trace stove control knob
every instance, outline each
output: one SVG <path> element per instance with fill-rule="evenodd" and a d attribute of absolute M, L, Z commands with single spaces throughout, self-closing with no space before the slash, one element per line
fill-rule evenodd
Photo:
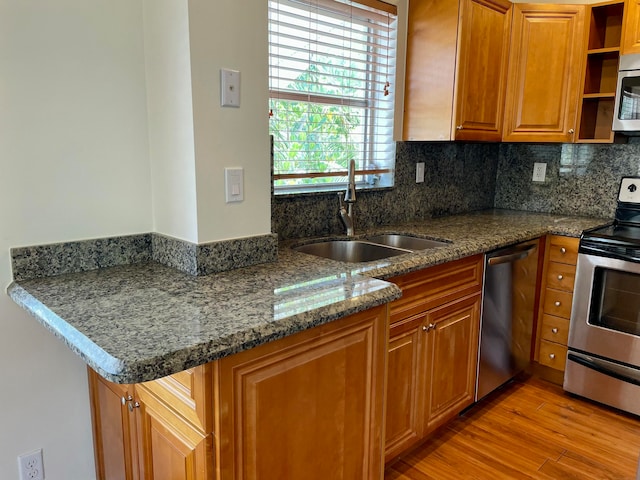
<path fill-rule="evenodd" d="M 632 193 L 636 191 L 637 190 L 637 186 L 635 184 L 631 184 L 627 187 L 628 189 L 628 191 Z"/>

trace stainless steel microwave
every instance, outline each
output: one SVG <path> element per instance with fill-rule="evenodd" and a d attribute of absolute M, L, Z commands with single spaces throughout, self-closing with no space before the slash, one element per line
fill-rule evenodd
<path fill-rule="evenodd" d="M 640 54 L 630 54 L 620 56 L 617 86 L 613 119 L 613 131 L 621 132 L 640 135 Z"/>

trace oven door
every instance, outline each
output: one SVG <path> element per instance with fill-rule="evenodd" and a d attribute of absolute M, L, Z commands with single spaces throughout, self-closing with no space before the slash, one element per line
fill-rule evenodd
<path fill-rule="evenodd" d="M 640 263 L 584 254 L 579 254 L 577 264 L 576 277 L 568 343 L 569 348 L 636 367 L 640 367 Z"/>

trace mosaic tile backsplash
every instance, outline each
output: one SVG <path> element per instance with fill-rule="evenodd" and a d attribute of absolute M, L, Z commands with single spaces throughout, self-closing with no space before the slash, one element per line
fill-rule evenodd
<path fill-rule="evenodd" d="M 489 208 L 496 208 L 560 214 L 602 217 L 614 217 L 617 191 L 621 177 L 640 175 L 640 139 L 630 138 L 628 144 L 494 144 L 439 142 L 435 143 L 410 142 L 397 144 L 396 178 L 394 189 L 371 192 L 359 191 L 356 206 L 356 230 L 427 219 L 433 217 L 462 213 Z M 343 234 L 344 228 L 338 217 L 338 202 L 335 194 L 326 195 L 274 196 L 272 203 L 272 231 L 282 239 Z M 534 162 L 547 162 L 546 179 L 545 183 L 535 183 L 531 180 Z M 417 162 L 426 162 L 425 183 L 415 184 L 415 170 Z"/>

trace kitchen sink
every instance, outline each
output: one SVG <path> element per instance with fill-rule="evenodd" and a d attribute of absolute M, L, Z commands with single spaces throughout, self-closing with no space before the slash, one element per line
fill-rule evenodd
<path fill-rule="evenodd" d="M 368 241 L 359 241 L 335 240 L 303 245 L 292 248 L 296 251 L 334 260 L 353 263 L 374 261 L 408 253 L 412 250 L 378 244 Z"/>
<path fill-rule="evenodd" d="M 416 251 L 446 246 L 449 242 L 428 239 L 398 234 L 386 234 L 369 237 L 365 240 L 332 240 L 298 246 L 293 248 L 296 251 L 339 261 L 354 263 L 379 260 Z"/>
<path fill-rule="evenodd" d="M 371 237 L 368 238 L 368 241 L 375 243 L 413 251 L 430 249 L 445 246 L 449 244 L 449 242 L 428 239 L 398 234 L 384 234 Z"/>

